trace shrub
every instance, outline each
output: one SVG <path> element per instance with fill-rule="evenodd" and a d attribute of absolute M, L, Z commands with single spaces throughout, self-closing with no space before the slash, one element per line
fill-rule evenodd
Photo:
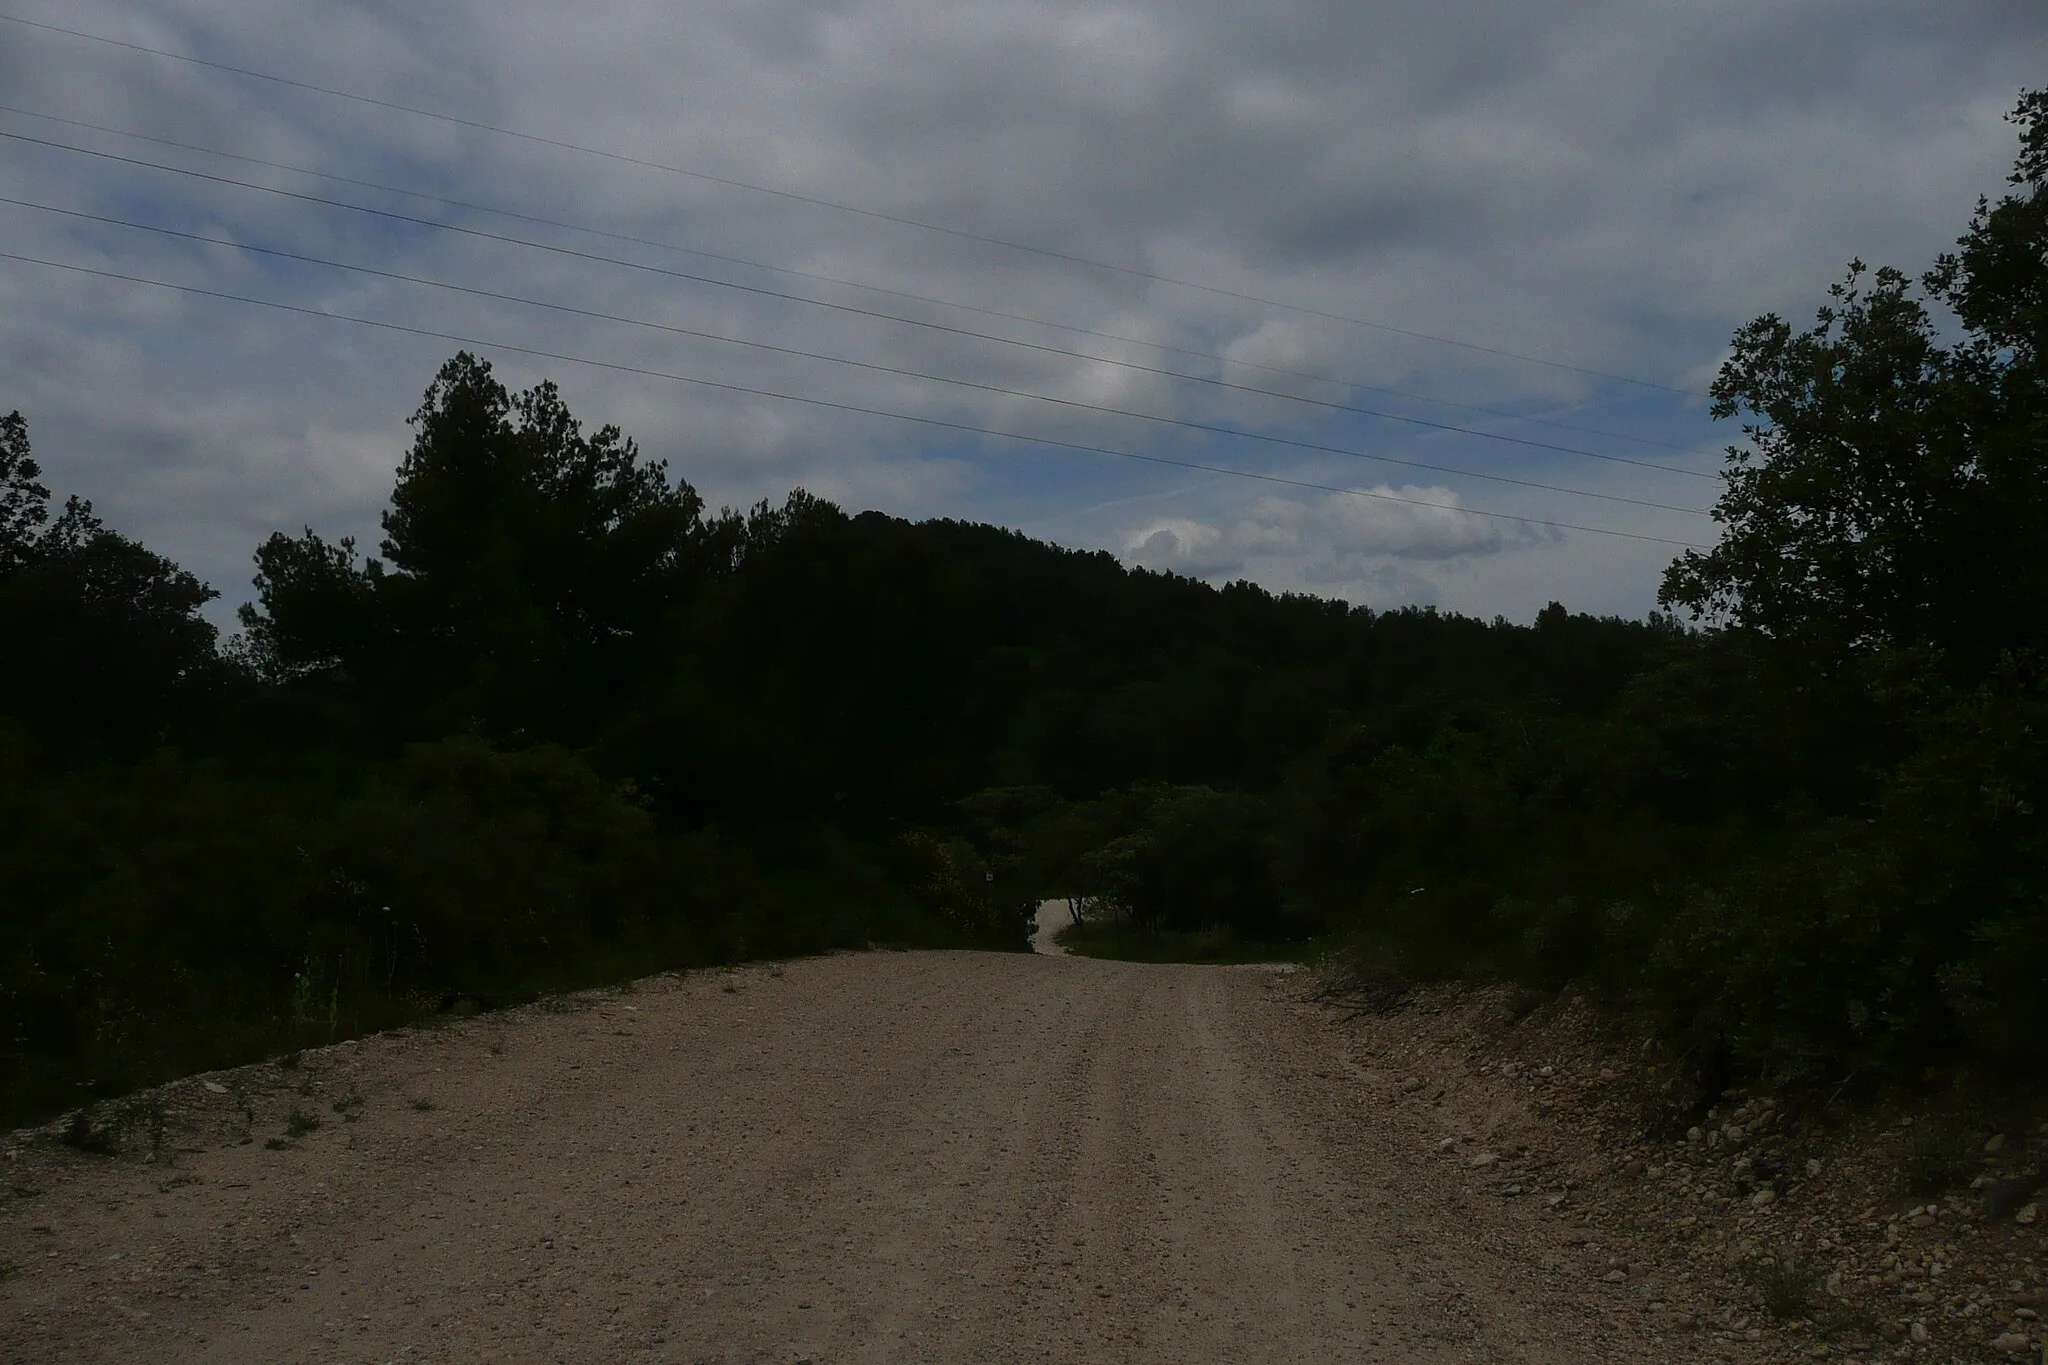
<path fill-rule="evenodd" d="M 1815 1272 L 1806 1266 L 1786 1258 L 1767 1256 L 1746 1260 L 1738 1270 L 1738 1276 L 1754 1290 L 1760 1303 L 1771 1317 L 1781 1321 L 1803 1317 L 1811 1310 L 1817 1279 Z"/>

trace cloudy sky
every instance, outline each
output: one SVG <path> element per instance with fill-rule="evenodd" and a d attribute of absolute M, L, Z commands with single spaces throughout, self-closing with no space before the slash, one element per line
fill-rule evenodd
<path fill-rule="evenodd" d="M 1726 0 L 1292 2 L 987 0 L 761 0 L 393 3 L 326 0 L 0 0 L 4 13 L 190 59 L 0 21 L 0 196 L 0 241 L 0 273 L 0 410 L 21 409 L 53 486 L 90 495 L 107 518 L 241 599 L 258 539 L 303 524 L 369 541 L 423 387 L 462 337 L 516 387 L 552 376 L 587 423 L 615 422 L 717 503 L 745 504 L 802 485 L 853 508 L 993 521 L 1153 567 L 1393 606 L 1412 602 L 1525 620 L 1552 597 L 1577 609 L 1641 615 L 1678 543 L 1707 543 L 1720 447 L 1740 436 L 1701 399 L 1735 326 L 1767 310 L 1803 323 L 1852 255 L 1918 272 L 1962 231 L 1977 195 L 1999 193 L 2016 144 L 2001 115 L 2048 70 L 2048 22 L 2037 0 Z"/>

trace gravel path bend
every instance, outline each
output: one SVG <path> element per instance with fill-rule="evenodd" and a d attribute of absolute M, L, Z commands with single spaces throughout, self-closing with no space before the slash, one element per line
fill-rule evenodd
<path fill-rule="evenodd" d="M 1055 941 L 1055 934 L 1073 922 L 1069 902 L 1063 899 L 1040 901 L 1034 919 L 1031 947 L 1034 952 L 1051 955 L 1066 955 L 1069 950 Z"/>
<path fill-rule="evenodd" d="M 1023 954 L 864 953 L 681 978 L 309 1053 L 296 1071 L 258 1066 L 167 1087 L 168 1163 L 14 1144 L 0 1238 L 0 1361 L 1555 1362 L 1679 1359 L 1589 1281 L 1560 1280 L 1537 1223 L 1515 1204 L 1466 1192 L 1420 1130 L 1366 1098 L 1329 1013 L 1304 1001 L 1301 977 L 1255 968 L 1152 966 Z M 265 1147 L 295 1107 L 324 1121 L 287 1146 Z"/>

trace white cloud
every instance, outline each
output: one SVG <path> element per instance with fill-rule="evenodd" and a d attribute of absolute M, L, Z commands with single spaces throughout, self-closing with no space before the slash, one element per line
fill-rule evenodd
<path fill-rule="evenodd" d="M 1246 556 L 1242 548 L 1229 542 L 1230 538 L 1224 530 L 1183 518 L 1173 518 L 1146 526 L 1131 536 L 1127 557 L 1144 567 L 1202 578 L 1235 573 L 1244 568 Z"/>
<path fill-rule="evenodd" d="M 1257 571 L 1262 561 L 1284 561 L 1307 584 L 1348 596 L 1354 590 L 1379 599 L 1393 586 L 1422 593 L 1416 600 L 1433 600 L 1434 590 L 1414 568 L 1419 565 L 1456 566 L 1467 560 L 1564 542 L 1562 533 L 1550 527 L 1502 522 L 1465 511 L 1456 494 L 1442 487 L 1379 486 L 1359 495 L 1325 494 L 1308 501 L 1273 496 L 1258 499 L 1234 519 L 1214 524 L 1187 517 L 1167 516 L 1140 523 L 1122 533 L 1124 557 L 1145 567 L 1215 580 Z"/>

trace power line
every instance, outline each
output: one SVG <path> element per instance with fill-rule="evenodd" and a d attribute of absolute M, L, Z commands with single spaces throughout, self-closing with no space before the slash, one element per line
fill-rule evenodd
<path fill-rule="evenodd" d="M 1692 445 L 1368 384 L 1338 376 L 1239 359 L 1215 353 L 847 279 L 494 206 L 446 197 L 403 187 L 309 168 L 0 103 L 1 112 L 414 199 L 447 207 L 519 221 L 921 303 L 1148 348 L 1282 376 L 1323 383 L 1563 430 L 1691 453 Z M 1264 389 L 1248 391 L 1350 411 L 1368 411 Z M 1714 475 L 1643 461 L 1632 461 L 1643 466 L 1710 480 Z"/>
<path fill-rule="evenodd" d="M 559 149 L 815 206 L 1100 270 L 1481 353 L 1690 397 L 1710 396 L 1680 387 L 1397 326 L 1117 264 L 828 199 L 602 149 L 224 63 L 28 19 L 0 11 L 0 20 L 223 72 Z"/>
<path fill-rule="evenodd" d="M 0 251 L 3 259 L 100 278 L 138 284 L 457 344 L 683 383 L 733 393 L 799 403 L 835 411 L 900 420 L 948 430 L 1219 475 L 1332 494 L 1459 513 L 1532 526 L 1575 531 L 1686 549 L 1710 549 L 1700 544 L 1646 534 L 1467 507 L 1455 507 L 1400 495 L 1319 483 L 1045 437 L 1023 435 L 964 423 L 634 366 L 312 308 L 108 270 Z"/>
<path fill-rule="evenodd" d="M 1337 404 L 1202 376 L 932 322 L 640 262 L 324 197 L 44 139 L 0 128 L 0 138 L 334 208 L 485 240 L 859 316 L 1212 386 L 1273 397 L 1486 440 L 1697 477 L 1712 477 L 1650 462 L 1353 405 Z"/>
<path fill-rule="evenodd" d="M 1651 509 L 1700 516 L 1712 515 L 1707 510 L 1469 470 L 1215 424 L 1153 414 L 827 354 L 541 300 L 371 267 L 0 195 L 0 203 L 260 255 L 667 333 L 1006 396 L 1026 398 L 1074 410 L 1135 419 L 1189 430 L 1263 442 L 1311 452 L 1341 455 L 1384 464 Z"/>

